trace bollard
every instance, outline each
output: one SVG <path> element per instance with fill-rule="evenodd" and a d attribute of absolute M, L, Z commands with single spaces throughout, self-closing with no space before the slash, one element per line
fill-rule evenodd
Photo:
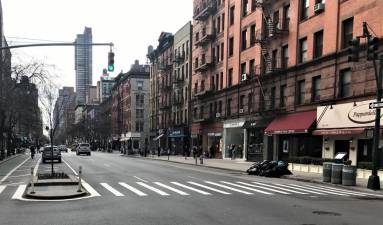
<path fill-rule="evenodd" d="M 81 192 L 81 182 L 82 170 L 82 166 L 79 166 L 79 177 L 78 188 L 77 192 Z"/>
<path fill-rule="evenodd" d="M 195 155 L 194 159 L 195 157 L 195 165 L 199 164 L 197 162 L 197 157 Z"/>
<path fill-rule="evenodd" d="M 204 156 L 202 153 L 200 156 L 200 164 L 203 164 L 203 160 Z"/>
<path fill-rule="evenodd" d="M 34 167 L 31 167 L 31 192 L 29 193 L 34 194 L 35 193 L 34 186 L 34 181 L 33 177 L 34 173 Z"/>

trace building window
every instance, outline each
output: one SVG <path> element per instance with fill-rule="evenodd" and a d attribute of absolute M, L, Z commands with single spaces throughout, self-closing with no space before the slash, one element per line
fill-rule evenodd
<path fill-rule="evenodd" d="M 253 110 L 253 99 L 254 97 L 252 93 L 249 93 L 248 96 L 248 111 L 250 114 Z"/>
<path fill-rule="evenodd" d="M 200 117 L 198 118 L 203 119 L 204 117 L 204 107 L 203 104 L 200 108 Z"/>
<path fill-rule="evenodd" d="M 274 109 L 275 105 L 275 96 L 276 88 L 274 87 L 273 86 L 270 90 L 270 100 L 269 98 L 270 104 L 270 109 Z"/>
<path fill-rule="evenodd" d="M 305 96 L 305 80 L 300 80 L 299 82 L 298 80 L 297 87 L 297 103 L 300 104 L 304 104 Z"/>
<path fill-rule="evenodd" d="M 247 48 L 247 30 L 243 30 L 242 33 L 242 40 L 241 49 L 244 50 Z"/>
<path fill-rule="evenodd" d="M 210 103 L 209 108 L 209 117 L 212 118 L 213 116 L 213 103 Z"/>
<path fill-rule="evenodd" d="M 137 89 L 139 90 L 143 90 L 143 81 L 137 81 Z"/>
<path fill-rule="evenodd" d="M 255 71 L 256 73 L 255 68 L 255 59 L 251 59 L 249 62 L 249 73 L 251 78 L 253 78 L 255 75 Z"/>
<path fill-rule="evenodd" d="M 223 13 L 222 16 L 222 31 L 226 30 L 225 29 L 225 25 L 224 27 L 225 23 L 225 13 Z"/>
<path fill-rule="evenodd" d="M 222 111 L 222 101 L 219 101 L 218 104 L 218 111 L 221 115 Z"/>
<path fill-rule="evenodd" d="M 136 106 L 139 107 L 143 107 L 144 105 L 144 95 L 140 94 L 136 94 Z"/>
<path fill-rule="evenodd" d="M 300 19 L 303 20 L 307 19 L 309 15 L 309 0 L 301 0 L 301 14 Z"/>
<path fill-rule="evenodd" d="M 219 75 L 217 74 L 215 75 L 216 83 L 215 81 L 216 87 L 215 85 L 215 90 L 218 90 L 219 88 Z"/>
<path fill-rule="evenodd" d="M 220 30 L 221 23 L 220 16 L 219 18 L 218 16 L 216 25 L 217 33 L 220 33 L 221 28 Z M 214 22 L 213 24 L 215 24 Z"/>
<path fill-rule="evenodd" d="M 136 118 L 141 119 L 145 118 L 144 117 L 144 109 L 136 109 Z"/>
<path fill-rule="evenodd" d="M 245 62 L 243 64 L 242 62 L 240 69 L 241 67 L 241 74 L 246 74 L 246 62 Z"/>
<path fill-rule="evenodd" d="M 248 0 L 242 0 L 242 16 L 244 17 L 248 15 Z"/>
<path fill-rule="evenodd" d="M 350 69 L 345 69 L 347 70 L 342 70 L 340 74 L 340 97 L 348 97 L 352 96 L 351 78 L 352 73 Z"/>
<path fill-rule="evenodd" d="M 223 72 L 221 72 L 220 75 L 220 81 L 221 79 L 220 86 L 221 91 L 223 88 Z"/>
<path fill-rule="evenodd" d="M 193 110 L 193 117 L 196 121 L 197 117 L 197 111 L 199 110 L 195 107 Z"/>
<path fill-rule="evenodd" d="M 342 24 L 342 48 L 346 48 L 349 47 L 349 42 L 352 40 L 353 36 L 353 17 L 343 21 Z"/>
<path fill-rule="evenodd" d="M 300 56 L 299 54 L 300 58 L 299 56 L 299 62 L 302 63 L 307 61 L 307 37 L 300 39 L 299 44 L 300 44 L 299 47 L 300 48 L 299 50 Z"/>
<path fill-rule="evenodd" d="M 195 38 L 196 42 L 200 41 L 199 40 L 199 32 L 197 32 Z"/>
<path fill-rule="evenodd" d="M 205 80 L 202 80 L 201 82 L 201 86 L 200 89 L 201 87 L 201 92 L 205 90 Z"/>
<path fill-rule="evenodd" d="M 231 116 L 231 108 L 232 100 L 230 97 L 227 101 L 227 116 Z"/>
<path fill-rule="evenodd" d="M 229 40 L 229 57 L 233 56 L 234 44 L 234 39 L 232 36 Z"/>
<path fill-rule="evenodd" d="M 233 74 L 233 70 L 231 67 L 228 72 L 228 87 L 231 87 L 232 85 Z"/>
<path fill-rule="evenodd" d="M 143 132 L 144 130 L 144 122 L 140 121 L 136 121 L 135 131 L 138 132 Z"/>
<path fill-rule="evenodd" d="M 211 77 L 210 83 L 211 83 L 210 87 L 211 89 L 209 90 L 215 90 L 215 78 L 216 77 L 212 76 Z"/>
<path fill-rule="evenodd" d="M 244 109 L 244 107 L 245 95 L 241 95 L 240 98 L 239 107 L 240 109 Z"/>
<path fill-rule="evenodd" d="M 284 69 L 288 67 L 288 62 L 289 58 L 288 51 L 288 45 L 286 45 L 282 47 L 282 68 L 284 68 Z"/>
<path fill-rule="evenodd" d="M 186 79 L 188 79 L 189 69 L 188 63 L 186 63 L 186 66 L 185 69 L 186 67 L 185 74 Z"/>
<path fill-rule="evenodd" d="M 320 101 L 320 88 L 321 76 L 317 76 L 312 78 L 312 102 L 319 101 Z"/>
<path fill-rule="evenodd" d="M 314 34 L 314 58 L 317 58 L 322 56 L 323 52 L 323 30 L 322 30 L 315 33 Z"/>
<path fill-rule="evenodd" d="M 278 53 L 277 49 L 276 49 L 272 51 L 271 66 L 273 70 L 276 69 L 277 65 L 277 51 Z"/>
<path fill-rule="evenodd" d="M 235 10 L 235 6 L 232 6 L 230 9 L 230 16 L 229 21 L 230 19 L 230 25 L 233 25 L 234 23 L 234 18 L 235 14 L 234 16 L 235 12 L 234 14 Z"/>
<path fill-rule="evenodd" d="M 196 58 L 195 59 L 195 68 L 198 68 L 199 66 L 199 61 L 198 57 Z"/>
<path fill-rule="evenodd" d="M 278 10 L 274 12 L 273 17 L 273 22 L 275 27 L 279 29 L 280 29 L 280 25 L 279 14 L 279 10 Z"/>
<path fill-rule="evenodd" d="M 255 11 L 257 6 L 258 0 L 252 0 L 252 4 L 251 7 L 252 11 Z"/>
<path fill-rule="evenodd" d="M 290 19 L 290 5 L 288 5 L 284 7 L 283 14 L 283 26 L 285 30 L 288 30 L 289 29 Z"/>
<path fill-rule="evenodd" d="M 224 59 L 224 43 L 221 43 L 221 61 L 225 60 Z"/>
<path fill-rule="evenodd" d="M 255 25 L 251 25 L 250 32 L 250 45 L 253 46 L 255 45 L 256 39 L 256 25 L 254 24 Z"/>
<path fill-rule="evenodd" d="M 287 86 L 285 85 L 281 85 L 280 88 L 280 107 L 282 108 L 286 107 L 287 97 Z"/>

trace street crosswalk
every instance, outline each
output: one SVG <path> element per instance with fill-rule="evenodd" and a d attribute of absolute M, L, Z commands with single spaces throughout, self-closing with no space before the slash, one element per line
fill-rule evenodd
<path fill-rule="evenodd" d="M 349 197 L 371 197 L 383 199 L 383 194 L 377 193 L 359 191 L 337 187 L 307 183 L 273 183 L 254 181 L 221 181 L 199 180 L 197 181 L 173 181 L 161 182 L 157 181 L 149 182 L 150 181 L 128 182 L 124 181 L 109 183 L 105 182 L 89 184 L 90 183 L 83 183 L 83 186 L 94 196 L 128 197 L 131 196 L 143 197 L 154 196 L 161 196 L 165 197 L 174 196 L 183 196 L 200 195 L 204 196 L 223 195 L 240 195 L 251 196 L 262 195 L 271 197 L 281 195 L 287 196 L 320 197 L 326 196 Z M 19 191 L 20 187 L 15 186 L 0 185 L 0 198 L 7 192 L 15 192 Z M 13 196 L 13 193 L 8 193 L 8 196 Z"/>

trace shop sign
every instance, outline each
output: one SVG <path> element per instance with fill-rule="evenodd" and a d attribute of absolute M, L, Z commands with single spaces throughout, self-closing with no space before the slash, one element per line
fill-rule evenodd
<path fill-rule="evenodd" d="M 246 121 L 238 121 L 234 122 L 230 122 L 224 123 L 224 128 L 239 128 L 243 126 L 245 122 Z"/>
<path fill-rule="evenodd" d="M 377 102 L 374 100 L 368 100 L 370 101 L 355 102 L 337 105 L 333 105 L 332 108 L 329 106 L 322 106 L 317 108 L 317 122 L 318 120 L 317 129 L 342 128 L 346 128 L 369 127 L 374 126 L 376 113 L 376 109 L 369 109 L 370 103 Z M 383 122 L 381 115 L 381 123 Z"/>
<path fill-rule="evenodd" d="M 222 133 L 208 133 L 208 136 L 211 137 L 221 137 L 222 135 Z"/>

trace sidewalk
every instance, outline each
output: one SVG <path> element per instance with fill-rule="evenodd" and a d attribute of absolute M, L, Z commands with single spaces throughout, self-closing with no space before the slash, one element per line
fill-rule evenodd
<path fill-rule="evenodd" d="M 315 183 L 320 184 L 329 184 L 338 187 L 360 191 L 365 191 L 370 189 L 366 189 L 368 180 L 366 179 L 357 179 L 357 186 L 346 186 L 328 183 L 322 181 L 322 174 L 314 173 L 310 173 L 295 171 L 290 171 L 294 174 L 292 175 L 280 177 L 283 179 L 289 179 L 299 181 Z M 197 165 L 202 167 L 206 167 L 220 169 L 235 171 L 245 173 L 246 171 L 254 162 L 249 162 L 241 160 L 234 160 L 212 159 L 204 158 L 203 163 L 204 164 L 200 164 L 200 160 L 201 159 L 197 158 Z M 185 161 L 185 157 L 179 156 L 169 156 L 169 162 L 182 164 L 195 165 L 195 159 L 192 157 L 188 157 Z M 145 158 L 138 155 L 130 155 L 124 157 L 133 157 L 151 160 L 164 161 L 168 161 L 168 156 L 162 156 L 160 157 L 151 155 Z M 381 188 L 383 188 L 383 177 L 381 177 Z M 383 194 L 383 190 L 380 190 L 379 193 L 382 192 Z"/>

